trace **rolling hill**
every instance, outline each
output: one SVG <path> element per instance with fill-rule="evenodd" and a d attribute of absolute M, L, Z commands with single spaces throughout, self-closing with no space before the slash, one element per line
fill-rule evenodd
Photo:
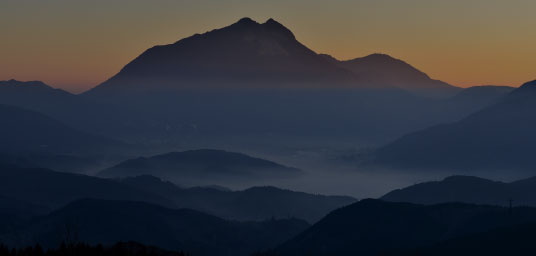
<path fill-rule="evenodd" d="M 167 249 L 185 251 L 193 255 L 249 255 L 256 251 L 264 250 L 273 247 L 295 235 L 309 226 L 306 222 L 295 219 L 279 220 L 268 220 L 264 222 L 231 222 L 193 210 L 185 209 L 175 210 L 141 202 L 85 199 L 71 203 L 60 209 L 29 223 L 27 227 L 19 230 L 19 236 L 30 238 L 11 245 L 16 246 L 32 244 L 37 242 L 46 247 L 57 247 L 64 238 L 70 241 L 81 241 L 85 243 L 111 245 L 121 241 L 134 241 Z M 9 234 L 4 234 L 4 241 L 9 241 Z"/>
<path fill-rule="evenodd" d="M 484 232 L 500 228 L 510 227 L 536 221 L 536 208 L 515 208 L 510 211 L 506 208 L 455 203 L 426 206 L 414 204 L 386 202 L 377 200 L 367 199 L 339 209 L 334 211 L 302 233 L 284 244 L 275 251 L 283 255 L 382 255 L 394 250 L 402 250 L 432 246 L 441 242 Z"/>
<path fill-rule="evenodd" d="M 397 202 L 407 202 L 421 204 L 434 204 L 452 202 L 459 202 L 477 204 L 508 206 L 510 198 L 514 205 L 532 206 L 536 206 L 536 198 L 533 196 L 536 192 L 536 178 L 529 178 L 507 183 L 469 176 L 452 176 L 439 181 L 426 182 L 410 186 L 406 188 L 394 190 L 381 197 L 381 200 Z"/>
<path fill-rule="evenodd" d="M 106 169 L 99 173 L 99 176 L 106 177 L 123 177 L 143 175 L 151 175 L 177 182 L 182 185 L 211 185 L 217 180 L 233 179 L 237 180 L 244 179 L 262 178 L 295 177 L 301 174 L 300 170 L 278 164 L 274 162 L 258 158 L 251 157 L 244 154 L 220 150 L 202 149 L 179 152 L 175 152 L 149 157 L 148 158 L 142 157 L 125 161 L 113 167 Z"/>
<path fill-rule="evenodd" d="M 278 219 L 291 217 L 305 220 L 310 223 L 314 223 L 335 209 L 353 203 L 356 199 L 344 196 L 328 196 L 304 193 L 281 189 L 274 187 L 255 187 L 244 190 L 234 191 L 208 187 L 181 188 L 171 183 L 152 176 L 140 176 L 117 179 L 123 184 L 129 185 L 137 189 L 145 191 L 173 200 L 177 207 L 197 210 L 227 219 L 243 221 L 259 221 L 274 218 Z"/>

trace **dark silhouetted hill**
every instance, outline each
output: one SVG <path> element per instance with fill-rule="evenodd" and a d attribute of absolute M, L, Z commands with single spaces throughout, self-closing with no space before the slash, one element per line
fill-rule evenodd
<path fill-rule="evenodd" d="M 53 209 L 82 198 L 112 199 L 117 200 L 130 200 L 145 201 L 165 205 L 173 205 L 172 202 L 159 196 L 127 186 L 111 180 L 76 174 L 56 172 L 51 170 L 34 168 L 30 169 L 4 167 L 0 169 L 0 195 L 19 200 L 47 207 Z"/>
<path fill-rule="evenodd" d="M 459 168 L 468 170 L 473 169 L 533 169 L 536 165 L 532 157 L 536 149 L 536 114 L 536 80 L 525 84 L 514 90 L 497 103 L 483 109 L 455 123 L 439 125 L 409 134 L 377 150 L 377 162 L 384 164 L 401 167 L 446 169 Z"/>
<path fill-rule="evenodd" d="M 262 222 L 231 222 L 193 210 L 185 209 L 175 210 L 140 202 L 126 201 L 113 201 L 87 199 L 74 202 L 50 214 L 30 223 L 28 227 L 21 231 L 24 237 L 31 237 L 32 242 L 22 241 L 22 244 L 37 242 L 46 247 L 56 247 L 67 234 L 71 240 L 94 244 L 111 245 L 120 241 L 134 241 L 171 250 L 183 250 L 195 255 L 248 255 L 255 251 L 268 249 L 277 245 L 302 231 L 308 227 L 308 223 L 296 219 L 276 220 L 269 220 Z"/>
<path fill-rule="evenodd" d="M 273 218 L 297 218 L 306 220 L 313 223 L 331 211 L 342 206 L 352 203 L 355 199 L 348 197 L 315 195 L 279 189 L 271 187 L 255 188 L 242 191 L 226 191 L 210 188 L 180 188 L 173 184 L 151 176 L 143 176 L 118 180 L 112 180 L 76 174 L 56 172 L 47 169 L 6 167 L 1 167 L 0 172 L 0 194 L 6 198 L 3 204 L 4 208 L 0 207 L 0 214 L 5 211 L 6 215 L 23 217 L 41 213 L 47 210 L 53 210 L 75 200 L 85 198 L 142 201 L 174 208 L 188 208 L 197 210 L 230 220 L 257 221 Z M 18 207 L 14 202 L 21 202 Z M 34 207 L 30 208 L 31 205 L 39 205 Z"/>
<path fill-rule="evenodd" d="M 202 182 L 208 182 L 213 184 L 215 180 L 222 179 L 233 179 L 238 180 L 242 179 L 280 177 L 294 177 L 302 173 L 299 169 L 284 166 L 271 161 L 252 157 L 244 154 L 225 151 L 221 150 L 201 149 L 202 150 L 194 150 L 168 153 L 147 158 L 143 157 L 125 161 L 115 166 L 102 171 L 98 176 L 109 177 L 123 177 L 143 175 L 152 175 L 173 181 L 177 181 L 181 184 L 205 184 Z"/>
<path fill-rule="evenodd" d="M 356 201 L 354 198 L 342 196 L 330 196 L 316 195 L 270 187 L 255 187 L 241 191 L 221 190 L 221 189 L 198 187 L 192 188 L 180 188 L 169 182 L 162 181 L 158 178 L 151 176 L 127 177 L 119 180 L 120 182 L 151 193 L 173 200 L 177 207 L 194 209 L 227 219 L 246 221 L 256 220 L 257 221 L 273 218 L 287 218 L 291 217 L 305 220 L 310 223 L 314 223 L 333 210 L 352 203 Z"/>
<path fill-rule="evenodd" d="M 533 196 L 536 192 L 536 178 L 530 178 L 508 183 L 495 181 L 471 176 L 452 176 L 440 181 L 425 182 L 389 192 L 381 198 L 382 200 L 398 202 L 408 202 L 422 204 L 434 204 L 450 202 L 458 202 L 480 204 L 508 206 L 511 198 L 514 205 L 536 206 L 536 198 Z"/>
<path fill-rule="evenodd" d="M 439 243 L 435 245 L 423 248 L 393 252 L 392 255 L 468 255 L 532 255 L 536 248 L 534 241 L 534 235 L 536 231 L 536 224 L 530 223 L 512 227 L 496 229 L 489 231 L 470 235 L 452 239 Z"/>
<path fill-rule="evenodd" d="M 508 208 L 472 205 L 456 203 L 427 206 L 405 203 L 395 203 L 368 199 L 336 210 L 304 232 L 282 245 L 277 251 L 284 255 L 381 255 L 381 253 L 395 249 L 410 249 L 431 246 L 443 241 L 504 227 L 508 227 L 536 221 L 536 209 L 530 208 L 514 208 L 511 213 Z"/>
<path fill-rule="evenodd" d="M 7 197 L 0 195 L 0 234 L 7 232 L 11 232 L 19 228 L 25 223 L 37 216 L 47 213 L 50 209 L 45 207 L 30 203 L 25 201 Z"/>

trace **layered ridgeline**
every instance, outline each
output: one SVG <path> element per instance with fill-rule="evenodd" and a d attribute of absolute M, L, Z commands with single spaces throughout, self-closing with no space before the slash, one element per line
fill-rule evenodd
<path fill-rule="evenodd" d="M 26 81 L 9 80 L 7 81 L 0 81 L 0 104 L 15 106 L 41 113 L 46 115 L 78 130 L 106 137 L 112 137 L 129 128 L 128 124 L 137 122 L 136 114 L 126 110 L 120 106 L 109 104 L 99 104 L 78 95 L 72 94 L 63 90 L 54 88 L 40 81 Z"/>
<path fill-rule="evenodd" d="M 454 95 L 462 89 L 438 80 L 431 79 L 428 75 L 405 62 L 385 54 L 372 54 L 367 56 L 344 61 L 340 61 L 328 55 L 322 55 L 327 59 L 336 64 L 369 81 L 373 81 L 377 84 L 389 87 L 394 87 L 403 89 L 424 96 L 444 96 Z"/>
<path fill-rule="evenodd" d="M 398 202 L 408 202 L 422 204 L 434 204 L 452 202 L 457 202 L 492 205 L 508 206 L 511 202 L 515 205 L 532 206 L 536 206 L 536 198 L 533 197 L 536 192 L 536 178 L 534 177 L 507 183 L 469 176 L 452 176 L 439 181 L 426 182 L 395 190 L 388 193 L 381 198 L 382 200 Z"/>
<path fill-rule="evenodd" d="M 18 247 L 32 245 L 38 242 L 41 246 L 57 248 L 62 241 L 84 242 L 91 244 L 101 244 L 108 246 L 121 241 L 134 241 L 171 250 L 185 251 L 192 255 L 250 255 L 254 252 L 271 248 L 294 236 L 308 227 L 308 223 L 296 219 L 270 220 L 259 222 L 239 222 L 229 221 L 193 210 L 185 209 L 171 209 L 142 202 L 84 199 L 69 204 L 62 208 L 19 227 L 16 231 L 0 234 L 0 239 L 11 247 Z"/>
<path fill-rule="evenodd" d="M 533 155 L 536 149 L 536 114 L 536 81 L 526 83 L 511 92 L 498 102 L 475 113 L 455 123 L 440 125 L 409 134 L 377 150 L 377 162 L 394 166 L 445 169 L 457 168 L 468 169 L 531 169 L 536 167 Z"/>
<path fill-rule="evenodd" d="M 76 128 L 134 142 L 174 144 L 199 140 L 220 142 L 225 145 L 243 143 L 236 137 L 249 142 L 263 138 L 273 144 L 307 140 L 312 137 L 347 142 L 349 138 L 358 143 L 375 143 L 388 141 L 409 132 L 443 122 L 456 120 L 488 103 L 459 104 L 420 96 L 451 96 L 461 89 L 433 79 L 405 62 L 382 54 L 376 54 L 347 61 L 339 61 L 316 53 L 299 42 L 288 28 L 271 19 L 262 24 L 245 18 L 232 25 L 183 39 L 171 44 L 152 47 L 130 62 L 117 74 L 105 82 L 80 96 L 74 95 L 57 96 L 58 92 L 47 90 L 37 102 L 24 95 L 26 84 L 15 81 L 6 81 L 0 101 L 41 111 Z"/>
<path fill-rule="evenodd" d="M 339 196 L 329 196 L 315 195 L 269 187 L 258 187 L 240 191 L 233 191 L 207 187 L 181 188 L 169 182 L 165 182 L 155 177 L 147 176 L 128 178 L 113 180 L 82 175 L 57 172 L 45 169 L 35 169 L 8 167 L 1 167 L 0 172 L 0 195 L 10 199 L 25 202 L 50 210 L 54 210 L 76 200 L 87 198 L 110 200 L 119 200 L 140 201 L 172 208 L 189 208 L 212 214 L 227 219 L 248 221 L 255 220 L 263 220 L 271 218 L 287 218 L 292 217 L 302 219 L 312 223 L 316 221 L 335 209 L 354 202 L 355 198 Z M 16 205 L 7 203 L 2 206 L 15 205 L 4 209 L 6 213 L 13 212 L 19 212 L 30 207 L 22 208 Z M 35 211 L 26 211 L 22 216 L 32 216 Z"/>
<path fill-rule="evenodd" d="M 25 167 L 46 167 L 71 172 L 84 172 L 91 169 L 102 168 L 104 158 L 110 158 L 114 155 L 130 152 L 133 148 L 125 143 L 80 130 L 39 112 L 8 105 L 0 105 L 0 119 L 3 120 L 0 126 L 0 163 L 9 164 Z M 56 104 L 52 100 L 51 105 Z"/>
<path fill-rule="evenodd" d="M 101 152 L 107 150 L 118 149 L 124 146 L 122 143 L 109 139 L 97 136 L 77 130 L 43 114 L 13 106 L 4 105 L 0 105 L 0 117 L 3 121 L 0 127 L 0 154 L 35 153 L 65 154 L 84 153 L 90 153 Z"/>
<path fill-rule="evenodd" d="M 123 177 L 143 175 L 152 175 L 176 182 L 182 185 L 194 186 L 197 185 L 209 185 L 213 184 L 217 181 L 233 180 L 238 181 L 257 179 L 282 178 L 291 178 L 299 176 L 303 172 L 295 168 L 285 166 L 268 160 L 252 157 L 244 154 L 220 150 L 204 149 L 179 152 L 175 152 L 149 157 L 141 157 L 125 161 L 102 171 L 98 175 L 104 177 Z"/>
<path fill-rule="evenodd" d="M 454 239 L 462 239 L 468 236 L 475 236 L 501 228 L 509 228 L 536 222 L 536 209 L 519 207 L 513 209 L 489 206 L 481 206 L 457 203 L 443 204 L 427 206 L 407 203 L 397 203 L 368 199 L 336 210 L 299 235 L 279 247 L 276 251 L 279 255 L 387 255 L 391 252 L 404 251 L 419 248 L 427 248 Z"/>
<path fill-rule="evenodd" d="M 217 187 L 204 187 L 182 188 L 170 182 L 161 180 L 155 176 L 141 176 L 116 179 L 120 183 L 170 199 L 179 207 L 194 209 L 227 219 L 240 220 L 264 220 L 268 218 L 283 218 L 294 217 L 313 223 L 317 221 L 333 210 L 351 204 L 357 200 L 346 196 L 332 196 L 316 195 L 282 189 L 274 187 L 254 187 L 244 190 L 234 191 Z"/>
<path fill-rule="evenodd" d="M 431 91 L 435 89 L 449 93 L 460 89 L 439 81 L 430 79 L 427 75 L 405 63 L 385 55 L 373 55 L 348 61 L 336 63 L 325 57 L 316 53 L 297 41 L 291 31 L 273 19 L 261 24 L 246 17 L 227 27 L 183 39 L 173 44 L 150 48 L 123 68 L 119 73 L 85 94 L 92 96 L 137 91 L 152 91 L 176 89 L 237 88 L 357 88 L 398 88 L 416 90 L 420 88 Z"/>

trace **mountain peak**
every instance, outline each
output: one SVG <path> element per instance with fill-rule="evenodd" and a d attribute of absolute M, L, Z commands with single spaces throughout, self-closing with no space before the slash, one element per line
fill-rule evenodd
<path fill-rule="evenodd" d="M 381 53 L 374 53 L 369 55 L 368 55 L 362 58 L 376 59 L 389 60 L 397 60 L 391 56 L 387 54 Z"/>
<path fill-rule="evenodd" d="M 245 18 L 242 18 L 237 22 L 234 24 L 259 24 L 259 23 L 248 17 L 243 17 Z"/>

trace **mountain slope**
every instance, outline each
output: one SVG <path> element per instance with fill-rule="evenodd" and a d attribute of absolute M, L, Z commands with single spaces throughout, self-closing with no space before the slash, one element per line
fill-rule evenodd
<path fill-rule="evenodd" d="M 507 208 L 458 204 L 444 204 L 427 206 L 404 203 L 394 203 L 368 199 L 334 211 L 310 228 L 281 246 L 277 251 L 284 255 L 378 255 L 396 249 L 408 249 L 431 246 L 442 241 L 503 227 L 507 227 L 536 221 L 536 208 L 514 208 L 510 214 Z"/>
<path fill-rule="evenodd" d="M 403 61 L 384 54 L 372 54 L 367 56 L 350 60 L 338 62 L 341 66 L 351 71 L 358 76 L 385 86 L 392 86 L 407 90 L 421 95 L 432 96 L 446 96 L 453 95 L 461 90 L 460 88 L 453 86 L 441 81 L 432 79 L 426 74 Z"/>
<path fill-rule="evenodd" d="M 119 147 L 123 145 L 118 142 L 79 131 L 72 128 L 42 114 L 28 110 L 12 106 L 0 105 L 0 119 L 4 121 L 0 127 L 0 152 L 7 152 L 11 153 L 22 152 L 28 152 L 65 153 L 90 152 L 101 151 L 113 147 Z"/>
<path fill-rule="evenodd" d="M 536 250 L 534 242 L 534 235 L 536 231 L 536 223 L 530 223 L 512 227 L 496 229 L 463 237 L 451 239 L 429 247 L 422 248 L 403 251 L 397 251 L 392 254 L 395 255 L 432 255 L 436 256 L 441 255 L 465 255 L 469 256 L 476 255 L 529 255 Z"/>
<path fill-rule="evenodd" d="M 536 114 L 536 80 L 525 84 L 510 93 L 499 102 L 467 117 L 458 122 L 436 126 L 420 131 L 409 134 L 377 150 L 377 161 L 382 164 L 405 167 L 430 168 L 459 168 L 470 169 L 493 168 L 528 169 L 536 167 L 533 157 L 533 153 L 536 149 Z"/>
<path fill-rule="evenodd" d="M 357 86 L 360 80 L 352 73 L 329 62 L 297 41 L 291 31 L 273 19 L 261 24 L 248 18 L 244 18 L 230 26 L 185 38 L 173 44 L 158 46 L 149 49 L 124 67 L 118 74 L 84 94 L 95 97 L 109 93 L 126 93 L 140 91 L 161 91 L 190 88 L 265 88 L 342 87 Z"/>
<path fill-rule="evenodd" d="M 83 198 L 111 199 L 120 200 L 133 200 L 150 202 L 170 206 L 174 205 L 171 201 L 159 196 L 143 191 L 109 180 L 82 175 L 57 172 L 46 169 L 26 169 L 10 167 L 0 167 L 0 194 L 9 198 L 20 200 L 39 205 L 45 206 L 51 209 L 63 206 L 69 202 Z"/>
<path fill-rule="evenodd" d="M 314 223 L 333 210 L 352 203 L 356 201 L 354 198 L 342 196 L 330 196 L 316 195 L 270 187 L 254 187 L 249 189 L 238 191 L 224 190 L 212 188 L 195 187 L 193 188 L 180 188 L 169 182 L 165 182 L 155 177 L 149 176 L 140 176 L 120 179 L 119 182 L 170 199 L 179 207 L 197 210 L 227 219 L 246 221 L 258 221 L 273 218 L 286 218 L 291 217 L 305 220 L 310 223 Z"/>
<path fill-rule="evenodd" d="M 406 202 L 422 204 L 432 204 L 452 202 L 458 202 L 480 204 L 508 206 L 510 198 L 515 205 L 523 205 L 536 206 L 536 200 L 533 196 L 536 192 L 536 178 L 530 178 L 508 183 L 500 182 L 469 176 L 450 176 L 441 181 L 426 182 L 389 192 L 381 198 L 382 200 L 398 202 Z"/>
<path fill-rule="evenodd" d="M 147 158 L 142 157 L 125 161 L 115 166 L 102 171 L 98 176 L 109 177 L 122 177 L 144 175 L 144 174 L 153 175 L 167 180 L 176 181 L 180 184 L 197 185 L 208 185 L 212 184 L 219 179 L 239 179 L 287 177 L 292 177 L 301 174 L 299 169 L 284 166 L 271 161 L 252 157 L 243 154 L 218 150 L 203 149 L 178 152 L 174 152 Z"/>
<path fill-rule="evenodd" d="M 307 223 L 296 219 L 280 220 L 273 220 L 262 222 L 231 222 L 193 210 L 185 209 L 175 210 L 140 202 L 84 199 L 72 203 L 56 211 L 33 222 L 29 226 L 21 231 L 24 237 L 29 237 L 31 241 L 23 241 L 22 244 L 38 242 L 45 246 L 57 246 L 66 235 L 71 235 L 70 239 L 75 239 L 92 244 L 100 243 L 108 245 L 121 241 L 134 241 L 174 250 L 182 250 L 194 255 L 249 255 L 258 250 L 265 250 L 282 242 L 308 227 Z"/>

